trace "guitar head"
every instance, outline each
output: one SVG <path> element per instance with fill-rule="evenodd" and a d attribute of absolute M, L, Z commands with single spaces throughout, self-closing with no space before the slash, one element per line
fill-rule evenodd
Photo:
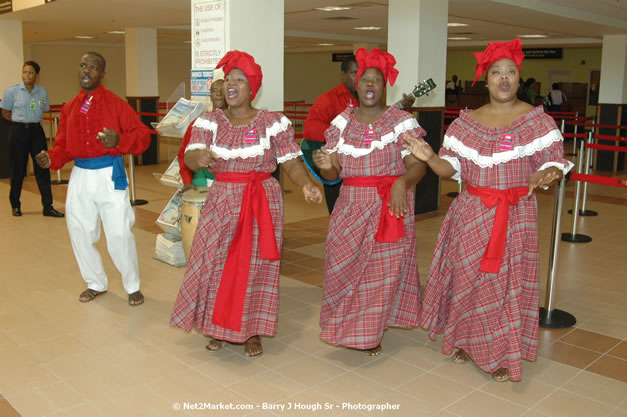
<path fill-rule="evenodd" d="M 416 86 L 412 93 L 416 98 L 428 93 L 437 87 L 434 81 L 430 78 L 429 79 L 424 81 Z"/>

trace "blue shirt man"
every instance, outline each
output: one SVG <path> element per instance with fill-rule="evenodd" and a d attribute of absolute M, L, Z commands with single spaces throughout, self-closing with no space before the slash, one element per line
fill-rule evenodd
<path fill-rule="evenodd" d="M 18 217 L 22 215 L 20 197 L 29 154 L 32 159 L 37 183 L 41 196 L 44 216 L 57 217 L 63 217 L 63 214 L 54 209 L 53 205 L 49 170 L 39 167 L 35 160 L 36 155 L 43 150 L 47 149 L 46 137 L 40 124 L 44 112 L 50 110 L 47 91 L 35 83 L 41 67 L 34 61 L 25 61 L 22 70 L 22 82 L 6 89 L 0 104 L 2 116 L 12 124 L 9 136 L 11 167 L 11 185 L 9 198 L 12 208 L 12 215 Z"/>

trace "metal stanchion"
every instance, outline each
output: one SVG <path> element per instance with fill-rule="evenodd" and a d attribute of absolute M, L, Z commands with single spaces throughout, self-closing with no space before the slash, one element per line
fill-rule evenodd
<path fill-rule="evenodd" d="M 559 183 L 555 200 L 555 204 L 552 239 L 551 244 L 552 249 L 549 261 L 549 274 L 547 284 L 545 303 L 545 307 L 540 309 L 540 313 L 539 326 L 545 328 L 565 328 L 573 326 L 576 322 L 575 317 L 569 313 L 558 309 L 554 309 L 554 299 L 555 281 L 557 273 L 559 257 L 559 242 L 558 237 L 560 233 L 561 217 L 562 205 L 564 196 L 565 182 L 563 178 Z"/>
<path fill-rule="evenodd" d="M 456 197 L 461 193 L 462 189 L 462 184 L 460 181 L 458 184 L 458 191 L 456 192 L 451 192 L 447 193 L 447 196 L 455 198 Z"/>
<path fill-rule="evenodd" d="M 581 208 L 579 211 L 579 216 L 597 216 L 598 212 L 591 210 L 586 210 L 587 196 L 588 184 L 586 181 L 583 186 L 583 194 Z M 585 164 L 585 168 L 584 172 L 587 176 L 590 171 L 591 156 L 592 150 L 589 148 L 586 149 Z M 589 132 L 588 139 L 588 144 L 593 144 L 593 132 Z M 572 209 L 567 212 L 572 213 Z"/>
<path fill-rule="evenodd" d="M 61 171 L 59 168 L 56 173 L 57 179 L 55 180 L 51 180 L 51 184 L 56 185 L 68 184 L 69 180 L 62 180 L 61 177 Z M 53 123 L 52 123 L 54 134 L 50 136 L 52 137 L 52 142 L 54 142 L 54 138 L 56 135 L 58 127 L 58 117 L 54 117 L 53 119 Z"/>
<path fill-rule="evenodd" d="M 134 169 L 134 156 L 129 154 L 129 166 L 130 178 L 129 185 L 130 183 L 131 203 L 132 206 L 144 205 L 148 203 L 148 200 L 136 199 L 135 196 L 135 192 Z"/>
<path fill-rule="evenodd" d="M 577 154 L 577 144 L 578 138 L 576 137 L 578 129 L 577 122 L 578 117 L 578 113 L 577 111 L 575 116 L 574 123 L 574 134 L 575 136 L 573 138 L 573 151 L 571 154 L 567 154 L 567 155 L 572 156 L 576 156 Z"/>
<path fill-rule="evenodd" d="M 579 205 L 579 201 L 581 181 L 576 181 L 576 189 L 574 199 L 574 203 L 572 211 L 573 215 L 573 224 L 572 233 L 562 233 L 562 241 L 565 241 L 573 243 L 586 243 L 592 240 L 589 236 L 576 233 L 579 210 L 578 209 Z M 585 141 L 582 141 L 580 147 L 580 151 L 577 158 L 577 172 L 581 173 L 582 171 L 583 153 Z"/>

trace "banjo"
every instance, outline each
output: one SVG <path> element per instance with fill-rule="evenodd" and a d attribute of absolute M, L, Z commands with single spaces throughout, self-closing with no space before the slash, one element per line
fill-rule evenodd
<path fill-rule="evenodd" d="M 341 182 L 341 179 L 330 181 L 326 180 L 321 176 L 320 172 L 313 162 L 313 152 L 321 148 L 324 144 L 323 142 L 311 141 L 303 138 L 300 145 L 303 156 L 303 160 L 309 171 L 314 177 L 316 179 L 322 183 L 328 185 L 333 185 Z M 429 93 L 431 91 L 436 88 L 435 82 L 430 78 L 422 82 L 416 86 L 410 94 L 417 98 Z M 403 99 L 402 99 L 392 105 L 402 110 L 402 105 Z"/>

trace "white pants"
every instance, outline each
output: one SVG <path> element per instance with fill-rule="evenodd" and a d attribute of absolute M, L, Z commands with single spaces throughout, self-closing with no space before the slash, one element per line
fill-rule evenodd
<path fill-rule="evenodd" d="M 105 292 L 108 288 L 108 282 L 99 253 L 94 244 L 100 240 L 101 220 L 106 237 L 108 252 L 116 267 L 121 274 L 124 288 L 130 294 L 140 289 L 138 262 L 135 239 L 131 229 L 135 221 L 134 211 L 130 204 L 128 187 L 124 190 L 115 190 L 112 178 L 113 167 L 92 170 L 80 168 L 75 166 L 72 170 L 69 182 L 66 203 L 66 221 L 72 246 L 81 274 L 89 289 Z"/>

